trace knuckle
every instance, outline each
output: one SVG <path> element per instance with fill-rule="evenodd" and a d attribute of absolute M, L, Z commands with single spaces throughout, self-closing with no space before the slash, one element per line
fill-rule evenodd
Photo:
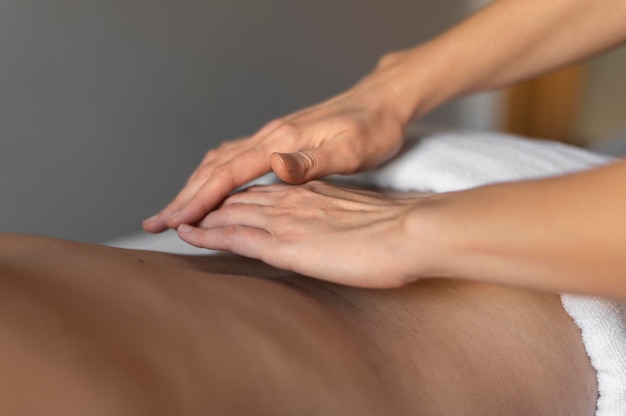
<path fill-rule="evenodd" d="M 236 139 L 224 140 L 220 145 L 220 147 L 227 147 L 225 148 L 231 147 L 235 145 L 238 145 L 247 139 L 244 137 L 243 137 Z"/>
<path fill-rule="evenodd" d="M 231 169 L 231 165 L 229 163 L 225 163 L 220 165 L 219 165 L 212 169 L 212 176 L 214 176 L 221 179 L 228 176 L 232 173 Z"/>
<path fill-rule="evenodd" d="M 209 162 L 219 157 L 220 151 L 217 149 L 211 149 L 206 153 L 204 158 L 203 161 L 205 163 Z"/>
<path fill-rule="evenodd" d="M 229 141 L 224 141 L 215 149 L 210 150 L 207 154 L 207 157 L 212 153 L 216 156 L 220 155 L 222 152 L 226 152 L 227 151 L 232 147 L 233 143 Z"/>
<path fill-rule="evenodd" d="M 397 63 L 401 59 L 403 55 L 402 52 L 396 52 L 389 52 L 383 55 L 379 60 L 376 66 L 380 69 L 384 69 L 392 66 Z"/>
<path fill-rule="evenodd" d="M 223 235 L 224 239 L 223 240 L 225 249 L 229 250 L 233 250 L 235 247 L 242 230 L 241 226 L 237 225 L 230 225 L 223 228 Z"/>
<path fill-rule="evenodd" d="M 231 239 L 238 236 L 240 233 L 241 229 L 239 225 L 230 225 L 225 227 L 224 232 L 225 230 L 225 234 L 228 239 Z"/>
<path fill-rule="evenodd" d="M 220 210 L 224 216 L 228 219 L 229 219 L 236 215 L 243 208 L 247 207 L 247 205 L 242 203 L 237 202 L 233 202 L 220 208 Z"/>
<path fill-rule="evenodd" d="M 305 184 L 305 186 L 296 186 L 286 190 L 283 196 L 283 200 L 288 203 L 301 202 L 301 200 L 309 194 L 309 191 Z"/>
<path fill-rule="evenodd" d="M 197 175 L 193 175 L 204 179 L 209 178 L 212 173 L 214 169 L 214 165 L 210 164 L 203 164 L 203 165 L 199 167 L 197 171 Z"/>
<path fill-rule="evenodd" d="M 279 118 L 280 119 L 274 119 L 265 124 L 259 131 L 260 132 L 270 132 L 272 131 L 279 126 L 284 122 L 283 120 Z"/>
<path fill-rule="evenodd" d="M 274 119 L 269 122 L 263 125 L 251 138 L 251 140 L 256 141 L 261 141 L 265 139 L 269 135 L 273 133 L 284 121 L 281 119 Z"/>
<path fill-rule="evenodd" d="M 210 177 L 222 185 L 226 186 L 231 190 L 237 187 L 238 185 L 236 181 L 233 169 L 234 167 L 232 162 L 228 162 L 215 167 Z"/>
<path fill-rule="evenodd" d="M 281 122 L 273 131 L 272 135 L 281 138 L 287 138 L 285 139 L 293 138 L 298 135 L 299 128 L 295 123 L 291 122 Z"/>
<path fill-rule="evenodd" d="M 223 200 L 220 205 L 220 209 L 223 209 L 229 206 L 234 205 L 240 203 L 241 199 L 245 197 L 245 191 L 240 191 L 230 195 Z"/>
<path fill-rule="evenodd" d="M 224 141 L 217 147 L 219 148 L 212 150 L 215 152 L 216 156 L 220 156 L 223 153 L 225 153 L 242 144 L 245 140 L 246 139 L 239 139 L 235 140 L 232 140 Z"/>
<path fill-rule="evenodd" d="M 213 166 L 210 164 L 203 164 L 197 168 L 188 179 L 187 182 L 188 185 L 197 182 L 202 182 L 206 181 L 206 179 L 210 177 L 211 173 L 213 170 Z"/>

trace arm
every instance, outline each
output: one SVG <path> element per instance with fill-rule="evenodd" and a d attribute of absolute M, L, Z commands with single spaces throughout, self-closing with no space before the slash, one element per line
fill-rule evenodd
<path fill-rule="evenodd" d="M 430 261 L 427 266 L 415 264 L 416 269 L 429 276 L 448 276 L 551 291 L 582 293 L 613 297 L 626 298 L 626 164 L 622 161 L 608 166 L 580 173 L 545 179 L 492 185 L 465 191 L 434 196 L 417 204 L 410 215 L 408 235 L 424 235 L 430 244 L 426 247 Z"/>
<path fill-rule="evenodd" d="M 383 57 L 375 71 L 349 90 L 320 104 L 270 122 L 250 138 L 228 143 L 209 153 L 176 198 L 157 215 L 143 223 L 146 231 L 157 232 L 197 222 L 220 203 L 232 190 L 273 169 L 284 182 L 297 184 L 335 173 L 350 173 L 371 168 L 389 159 L 399 150 L 406 124 L 446 101 L 465 94 L 498 87 L 591 56 L 626 40 L 626 2 L 619 0 L 499 0 L 439 37 L 419 47 Z"/>
<path fill-rule="evenodd" d="M 494 2 L 442 35 L 425 44 L 409 50 L 389 54 L 380 61 L 378 72 L 393 86 L 402 102 L 406 118 L 417 118 L 448 100 L 470 93 L 497 88 L 586 59 L 618 45 L 626 40 L 626 3 L 621 0 L 596 1 L 592 0 L 500 0 Z"/>

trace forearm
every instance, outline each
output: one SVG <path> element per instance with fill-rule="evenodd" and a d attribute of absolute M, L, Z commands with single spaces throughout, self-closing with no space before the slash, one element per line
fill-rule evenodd
<path fill-rule="evenodd" d="M 409 121 L 422 115 L 448 100 L 470 93 L 497 88 L 582 60 L 618 45 L 626 40 L 626 3 L 622 0 L 520 0 L 498 0 L 442 35 L 425 44 L 412 49 L 387 55 L 383 58 L 374 74 L 389 83 L 396 92 L 396 99 L 401 107 L 398 111 Z"/>
<path fill-rule="evenodd" d="M 626 298 L 626 194 L 623 189 L 626 182 L 626 162 L 619 162 L 612 165 L 581 173 L 545 179 L 487 186 L 466 191 L 439 195 L 425 201 L 412 212 L 413 233 L 426 233 L 432 254 L 427 274 L 453 277 L 560 292 L 584 293 L 604 296 Z"/>

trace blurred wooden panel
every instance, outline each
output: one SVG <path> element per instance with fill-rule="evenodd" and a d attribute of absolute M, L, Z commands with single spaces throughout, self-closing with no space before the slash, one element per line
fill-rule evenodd
<path fill-rule="evenodd" d="M 585 75 L 584 66 L 574 66 L 533 79 L 514 86 L 507 90 L 505 116 L 505 130 L 512 133 L 530 137 L 549 139 L 578 145 L 578 139 L 575 135 L 576 122 L 580 112 Z"/>

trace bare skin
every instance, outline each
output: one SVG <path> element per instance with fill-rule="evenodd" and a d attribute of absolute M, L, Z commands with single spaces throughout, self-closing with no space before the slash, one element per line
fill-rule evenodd
<path fill-rule="evenodd" d="M 383 56 L 374 71 L 347 91 L 317 105 L 270 122 L 250 137 L 224 144 L 207 155 L 174 200 L 153 217 L 144 222 L 144 229 L 152 233 L 175 227 L 187 242 L 206 248 L 224 248 L 311 276 L 342 283 L 373 287 L 393 287 L 423 278 L 449 276 L 470 281 L 492 282 L 528 288 L 626 298 L 625 259 L 623 252 L 626 230 L 623 214 L 624 194 L 619 192 L 626 182 L 625 163 L 560 180 L 530 181 L 443 196 L 426 210 L 417 208 L 399 224 L 392 225 L 388 214 L 367 212 L 372 222 L 344 217 L 350 209 L 334 209 L 328 223 L 350 222 L 351 234 L 377 237 L 357 242 L 351 243 L 350 274 L 328 266 L 335 251 L 324 240 L 339 233 L 341 225 L 330 231 L 323 220 L 308 221 L 328 204 L 328 194 L 308 199 L 308 205 L 271 203 L 258 192 L 235 210 L 231 204 L 217 208 L 233 189 L 272 169 L 286 183 L 299 184 L 333 173 L 347 173 L 368 169 L 392 157 L 399 148 L 407 124 L 448 100 L 467 94 L 496 88 L 591 57 L 626 42 L 626 3 L 622 0 L 500 0 L 494 2 L 440 36 L 420 46 Z M 379 273 L 380 246 L 415 249 L 410 253 L 392 249 L 384 259 L 390 266 L 388 275 Z M 283 223 L 295 224 L 304 240 L 281 228 Z M 309 264 L 300 263 L 303 252 L 295 247 L 308 248 Z M 288 218 L 277 217 L 276 205 L 288 214 Z M 282 249 L 266 251 L 268 240 L 273 247 L 282 245 Z"/>
<path fill-rule="evenodd" d="M 381 58 L 376 68 L 350 89 L 321 103 L 271 121 L 250 137 L 227 143 L 208 153 L 176 198 L 155 216 L 144 222 L 145 231 L 155 232 L 197 222 L 219 204 L 230 191 L 271 170 L 285 182 L 299 184 L 334 173 L 349 173 L 370 168 L 392 157 L 399 148 L 407 125 L 447 101 L 470 93 L 498 88 L 597 55 L 626 41 L 626 3 L 621 0 L 594 1 L 590 0 L 498 0 L 434 39 L 410 49 L 389 53 Z"/>
<path fill-rule="evenodd" d="M 496 184 L 464 191 L 432 195 L 427 197 L 408 194 L 390 196 L 375 192 L 347 189 L 319 181 L 295 186 L 283 185 L 257 186 L 231 196 L 195 226 L 181 225 L 177 233 L 184 240 L 196 246 L 230 251 L 260 260 L 277 267 L 328 281 L 362 287 L 393 288 L 424 278 L 448 277 L 565 293 L 577 293 L 626 299 L 626 258 L 622 255 L 626 242 L 626 223 L 623 219 L 623 208 L 626 204 L 626 193 L 618 192 L 626 181 L 626 163 L 620 162 L 580 173 L 513 183 Z M 568 209 L 563 209 L 562 198 L 568 195 Z"/>
<path fill-rule="evenodd" d="M 0 413 L 39 415 L 192 415 L 203 414 L 236 415 L 326 414 L 361 415 L 593 415 L 596 398 L 595 375 L 581 343 L 579 330 L 564 312 L 557 295 L 453 280 L 425 280 L 402 288 L 383 291 L 353 288 L 301 277 L 234 256 L 195 257 L 109 248 L 30 236 L 0 234 Z"/>
<path fill-rule="evenodd" d="M 384 55 L 374 70 L 350 89 L 320 103 L 269 122 L 250 137 L 226 143 L 208 153 L 175 199 L 157 214 L 144 222 L 145 231 L 155 232 L 197 222 L 220 203 L 230 191 L 271 170 L 287 183 L 299 184 L 334 173 L 349 173 L 370 168 L 392 157 L 399 148 L 407 125 L 447 101 L 471 93 L 499 88 L 550 70 L 581 61 L 615 47 L 626 41 L 626 4 L 621 0 L 606 0 L 601 2 L 590 0 L 497 0 L 434 39 L 412 48 Z"/>

